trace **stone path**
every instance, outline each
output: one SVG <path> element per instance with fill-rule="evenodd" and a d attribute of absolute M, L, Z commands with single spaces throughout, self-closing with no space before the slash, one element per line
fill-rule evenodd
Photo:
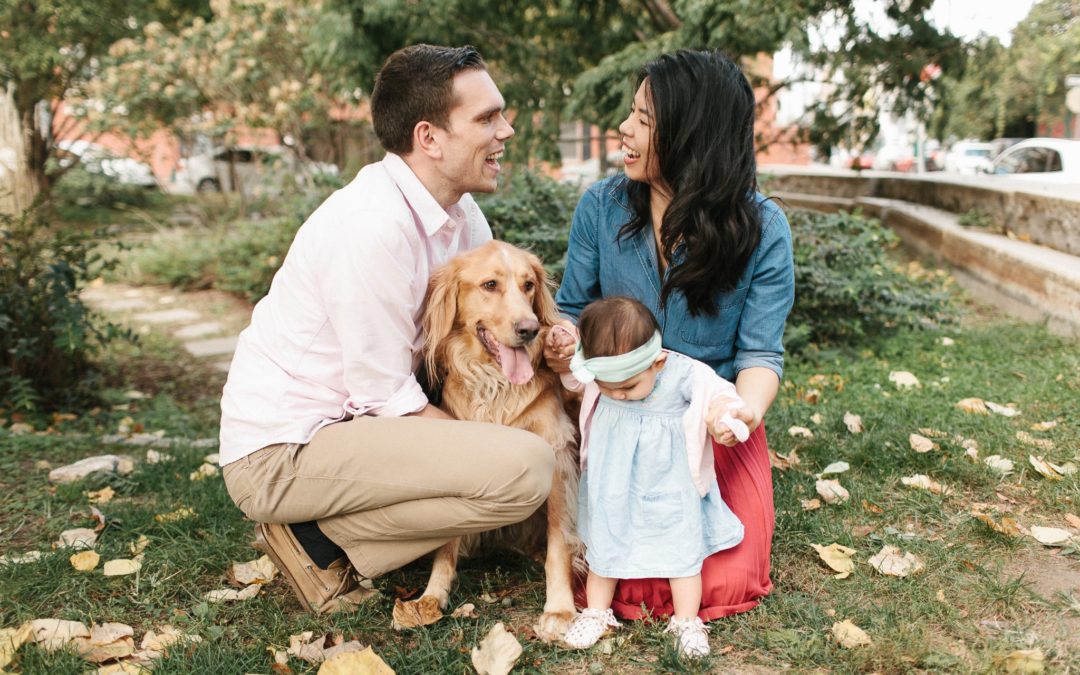
<path fill-rule="evenodd" d="M 183 292 L 167 287 L 116 284 L 95 280 L 83 292 L 81 297 L 91 307 L 103 313 L 111 319 L 131 327 L 139 334 L 164 333 L 181 342 L 185 350 L 195 357 L 209 361 L 213 367 L 223 372 L 227 371 L 236 345 L 239 333 L 250 322 L 251 306 L 230 295 L 214 290 Z"/>

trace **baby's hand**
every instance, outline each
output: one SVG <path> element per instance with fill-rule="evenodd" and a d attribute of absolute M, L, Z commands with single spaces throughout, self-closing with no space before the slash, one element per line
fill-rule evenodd
<path fill-rule="evenodd" d="M 705 419 L 708 432 L 718 444 L 731 447 L 746 440 L 750 433 L 747 425 L 744 421 L 733 415 L 732 411 L 743 407 L 741 402 L 727 397 L 719 396 L 711 402 Z"/>
<path fill-rule="evenodd" d="M 557 373 L 569 372 L 569 363 L 574 353 L 577 343 L 577 332 L 574 324 L 566 320 L 562 320 L 554 324 L 548 332 L 544 347 L 544 356 L 549 367 Z"/>

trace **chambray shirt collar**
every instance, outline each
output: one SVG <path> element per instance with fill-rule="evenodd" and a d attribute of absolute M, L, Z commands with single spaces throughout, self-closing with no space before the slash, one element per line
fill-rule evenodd
<path fill-rule="evenodd" d="M 389 176 L 401 191 L 406 201 L 414 212 L 426 234 L 432 236 L 446 225 L 453 229 L 465 221 L 463 209 L 457 203 L 444 210 L 441 206 L 408 165 L 400 156 L 394 153 L 387 153 L 382 163 Z"/>

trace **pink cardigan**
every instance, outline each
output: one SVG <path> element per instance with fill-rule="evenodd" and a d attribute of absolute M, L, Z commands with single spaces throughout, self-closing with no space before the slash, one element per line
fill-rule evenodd
<path fill-rule="evenodd" d="M 711 438 L 706 430 L 706 416 L 711 402 L 718 396 L 722 395 L 734 400 L 728 408 L 735 409 L 744 405 L 733 384 L 717 375 L 714 370 L 704 363 L 694 360 L 692 391 L 690 406 L 682 417 L 691 477 L 698 492 L 703 498 L 708 492 L 709 488 L 716 480 Z M 585 469 L 592 415 L 600 396 L 599 388 L 594 382 L 585 385 L 579 420 L 581 432 L 580 455 L 581 468 Z M 573 391 L 580 391 L 583 385 L 567 373 L 562 377 L 564 386 Z M 744 434 L 749 435 L 744 425 L 740 422 Z M 740 436 L 738 429 L 732 424 L 732 429 Z M 740 442 L 746 438 L 739 437 Z"/>

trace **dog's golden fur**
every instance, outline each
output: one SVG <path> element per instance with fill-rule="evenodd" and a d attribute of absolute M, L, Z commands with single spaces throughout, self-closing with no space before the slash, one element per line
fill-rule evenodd
<path fill-rule="evenodd" d="M 436 552 L 431 579 L 423 595 L 434 595 L 444 608 L 454 579 L 457 556 L 469 550 L 493 545 L 513 548 L 532 555 L 544 554 L 547 597 L 537 628 L 538 635 L 549 641 L 560 637 L 575 613 L 572 591 L 573 570 L 582 571 L 582 545 L 575 531 L 579 472 L 576 425 L 564 409 L 560 378 L 543 363 L 543 342 L 546 332 L 558 317 L 546 274 L 537 256 L 502 242 L 491 242 L 452 260 L 431 277 L 423 322 L 425 362 L 429 379 L 442 387 L 442 406 L 457 419 L 497 423 L 525 429 L 543 437 L 555 450 L 556 464 L 552 490 L 544 507 L 523 523 L 481 535 L 451 542 Z M 500 363 L 498 345 L 524 349 L 533 370 L 532 378 L 518 384 L 512 384 Z"/>

